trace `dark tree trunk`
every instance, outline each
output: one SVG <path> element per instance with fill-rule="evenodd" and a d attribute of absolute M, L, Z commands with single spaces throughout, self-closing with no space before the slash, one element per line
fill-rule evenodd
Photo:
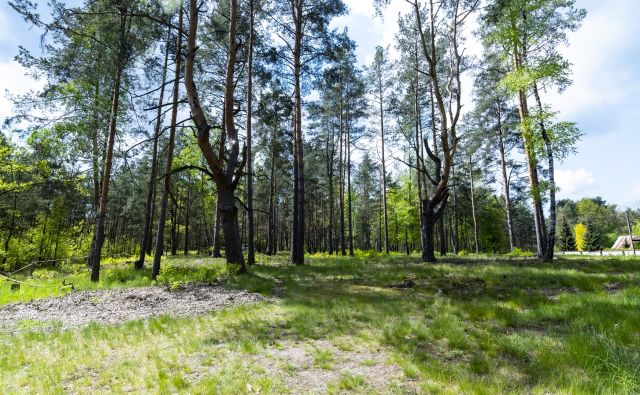
<path fill-rule="evenodd" d="M 144 267 L 145 255 L 148 251 L 148 247 L 151 236 L 152 219 L 153 213 L 152 208 L 157 175 L 158 141 L 162 126 L 162 112 L 166 79 L 167 69 L 169 54 L 169 45 L 171 34 L 169 29 L 165 51 L 164 63 L 162 73 L 160 93 L 158 103 L 158 107 L 156 115 L 156 121 L 154 130 L 150 177 L 146 202 L 145 207 L 145 219 L 143 233 L 140 245 L 140 252 L 139 257 L 135 264 L 135 269 L 141 269 Z"/>
<path fill-rule="evenodd" d="M 457 201 L 457 188 L 455 185 L 456 182 L 455 177 L 455 164 L 452 164 L 452 176 L 454 184 L 453 189 L 453 216 L 452 237 L 452 245 L 454 254 L 458 254 L 460 241 L 459 240 L 459 219 Z"/>
<path fill-rule="evenodd" d="M 176 50 L 174 69 L 173 100 L 169 138 L 165 168 L 162 199 L 161 199 L 156 238 L 155 250 L 152 269 L 151 278 L 155 280 L 160 272 L 161 259 L 164 252 L 164 234 L 168 202 L 170 190 L 171 182 L 170 183 L 174 147 L 179 95 L 180 69 L 181 62 L 182 30 L 183 14 L 182 7 L 180 7 L 179 16 Z M 175 249 L 175 240 L 172 240 L 172 249 Z"/>
<path fill-rule="evenodd" d="M 99 282 L 101 254 L 105 236 L 105 225 L 113 157 L 115 138 L 117 127 L 117 120 L 119 109 L 119 102 L 122 77 L 126 63 L 127 51 L 126 46 L 127 22 L 126 9 L 120 13 L 120 41 L 116 64 L 116 69 L 112 99 L 109 124 L 109 132 L 105 157 L 102 185 L 98 212 L 95 231 L 93 247 L 89 257 L 89 262 L 92 268 L 91 273 L 91 282 Z"/>
<path fill-rule="evenodd" d="M 347 162 L 346 166 L 347 172 L 347 183 L 348 205 L 348 227 L 349 249 L 349 255 L 354 257 L 353 228 L 353 222 L 352 201 L 351 178 L 351 141 L 350 128 L 351 127 L 347 126 L 347 141 L 346 145 L 347 153 Z"/>
<path fill-rule="evenodd" d="M 185 216 L 185 222 L 184 245 L 184 256 L 188 255 L 189 249 L 189 238 L 191 207 L 191 191 L 189 188 L 186 192 Z"/>
<path fill-rule="evenodd" d="M 328 237 L 328 251 L 331 256 L 335 250 L 334 243 L 334 236 L 333 232 L 334 228 L 334 198 L 333 171 L 334 143 L 335 142 L 331 141 L 331 151 L 329 148 L 329 139 L 333 140 L 333 136 L 327 138 L 327 152 L 326 159 L 327 173 L 329 193 L 329 214 Z"/>
<path fill-rule="evenodd" d="M 501 170 L 503 181 L 503 190 L 505 205 L 507 227 L 508 239 L 509 239 L 510 251 L 513 251 L 515 246 L 515 241 L 510 194 L 510 184 L 507 169 L 506 156 L 503 132 L 502 123 L 502 117 L 499 102 L 496 107 L 497 109 L 498 133 L 498 144 L 500 159 Z"/>
<path fill-rule="evenodd" d="M 234 189 L 230 186 L 218 186 L 218 192 L 217 196 L 220 203 L 220 213 L 221 225 L 225 240 L 225 257 L 228 263 L 238 264 L 245 261 L 242 251 L 242 245 L 240 237 L 240 233 L 238 217 L 238 209 L 235 202 Z M 244 265 L 240 265 L 240 271 L 245 271 Z"/>
<path fill-rule="evenodd" d="M 214 238 L 212 256 L 216 258 L 222 257 L 221 252 L 221 244 L 220 240 L 221 222 L 220 213 L 219 202 L 216 198 L 215 215 L 214 233 L 213 238 Z"/>
<path fill-rule="evenodd" d="M 379 116 L 381 140 L 381 157 L 382 179 L 383 212 L 384 222 L 385 252 L 388 254 L 390 250 L 389 242 L 388 225 L 387 198 L 387 182 L 385 154 L 384 106 L 382 82 L 380 72 L 378 76 L 379 111 Z"/>
<path fill-rule="evenodd" d="M 276 218 L 275 211 L 275 192 L 276 188 L 275 171 L 276 149 L 276 134 L 274 128 L 271 150 L 270 182 L 269 193 L 268 226 L 267 255 L 273 255 L 277 249 L 276 245 L 277 241 L 275 225 Z"/>
<path fill-rule="evenodd" d="M 305 231 L 304 182 L 303 144 L 302 135 L 302 113 L 301 82 L 302 64 L 301 60 L 303 33 L 303 2 L 291 0 L 291 8 L 295 25 L 295 32 L 293 53 L 294 73 L 294 105 L 295 109 L 294 132 L 294 197 L 292 247 L 292 262 L 297 265 L 304 265 L 304 235 Z"/>
<path fill-rule="evenodd" d="M 472 161 L 472 157 L 470 155 L 469 160 L 469 166 L 470 188 L 470 194 L 472 211 L 473 229 L 475 252 L 477 255 L 479 252 L 478 227 L 478 223 L 477 218 L 475 197 L 474 184 L 474 178 Z"/>
<path fill-rule="evenodd" d="M 423 206 L 422 236 L 423 240 L 422 241 L 426 248 L 423 248 L 422 255 L 422 260 L 425 262 L 435 262 L 436 260 L 434 250 L 435 252 L 434 238 L 435 240 L 435 226 L 437 222 L 442 216 L 446 206 L 447 196 L 447 192 L 445 195 L 441 202 L 440 201 L 435 209 L 432 200 L 428 199 L 423 200 L 422 204 Z"/>
<path fill-rule="evenodd" d="M 548 231 L 546 234 L 546 246 L 543 258 L 546 260 L 553 260 L 556 235 L 556 188 L 555 177 L 554 154 L 553 145 L 549 137 L 543 118 L 541 116 L 539 121 L 542 137 L 545 144 L 548 165 L 549 179 L 549 226 Z M 534 95 L 539 111 L 542 115 L 543 108 L 536 82 L 533 86 Z"/>
<path fill-rule="evenodd" d="M 247 260 L 249 266 L 255 264 L 254 225 L 253 198 L 253 176 L 252 139 L 252 114 L 253 92 L 253 52 L 254 30 L 254 0 L 249 0 L 249 7 L 250 29 L 248 42 L 247 79 L 247 119 L 246 123 L 247 143 L 247 211 L 248 218 L 247 223 L 247 249 L 248 255 Z"/>
<path fill-rule="evenodd" d="M 345 180 L 344 173 L 345 175 L 345 168 L 344 164 L 346 155 L 344 155 L 345 149 L 344 138 L 345 136 L 343 122 L 343 110 L 342 97 L 341 99 L 339 112 L 340 110 L 339 145 L 339 212 L 340 218 L 339 216 L 340 224 L 339 222 L 340 232 L 339 236 L 340 244 L 340 249 L 342 256 L 346 255 L 345 226 L 345 215 L 344 211 L 345 201 L 345 192 L 344 188 Z"/>

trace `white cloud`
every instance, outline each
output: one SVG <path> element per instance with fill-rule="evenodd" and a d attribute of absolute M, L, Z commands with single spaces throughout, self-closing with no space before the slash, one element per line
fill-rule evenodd
<path fill-rule="evenodd" d="M 571 62 L 574 82 L 563 94 L 549 92 L 547 99 L 555 108 L 562 111 L 562 115 L 571 121 L 583 115 L 595 111 L 605 112 L 614 111 L 619 107 L 629 106 L 629 99 L 635 95 L 640 87 L 639 74 L 631 62 L 620 61 L 623 59 L 632 60 L 639 46 L 628 38 L 640 35 L 640 25 L 638 21 L 637 5 L 635 1 L 616 1 L 612 2 L 588 2 L 588 13 L 580 29 L 568 35 L 569 46 L 561 49 L 562 54 Z M 586 6 L 580 2 L 576 6 Z"/>
<path fill-rule="evenodd" d="M 635 196 L 640 196 L 640 186 L 638 186 L 632 189 L 632 194 Z"/>
<path fill-rule="evenodd" d="M 592 188 L 596 186 L 596 180 L 592 173 L 584 168 L 581 168 L 576 170 L 567 169 L 557 170 L 555 174 L 556 182 L 559 188 L 560 188 L 559 195 L 566 198 L 576 198 L 581 197 L 588 193 Z"/>

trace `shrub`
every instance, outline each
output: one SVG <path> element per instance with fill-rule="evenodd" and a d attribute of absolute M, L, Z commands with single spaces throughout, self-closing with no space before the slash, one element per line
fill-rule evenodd
<path fill-rule="evenodd" d="M 523 250 L 518 247 L 515 247 L 513 251 L 507 254 L 508 256 L 513 257 L 532 257 L 533 255 L 533 253 L 532 252 L 527 250 Z"/>
<path fill-rule="evenodd" d="M 157 283 L 165 285 L 172 289 L 175 289 L 183 285 L 194 283 L 207 283 L 209 284 L 217 282 L 226 277 L 235 273 L 237 269 L 224 264 L 211 264 L 199 266 L 180 266 L 168 264 L 164 266 L 156 279 Z"/>

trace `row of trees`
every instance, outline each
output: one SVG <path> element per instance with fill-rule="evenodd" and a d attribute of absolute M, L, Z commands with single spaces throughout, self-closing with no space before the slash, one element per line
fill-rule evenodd
<path fill-rule="evenodd" d="M 516 248 L 535 249 L 541 257 L 553 257 L 559 204 L 555 202 L 554 162 L 570 153 L 579 134 L 573 123 L 555 121 L 556 113 L 542 102 L 545 91 L 568 86 L 569 65 L 556 50 L 585 15 L 569 1 L 513 0 L 487 3 L 481 10 L 479 1 L 423 2 L 409 0 L 410 12 L 400 18 L 396 46 L 401 58 L 392 61 L 386 48 L 378 47 L 372 64 L 359 68 L 348 32 L 329 29 L 331 20 L 347 11 L 341 0 L 245 0 L 144 2 L 116 0 L 89 1 L 75 8 L 55 3 L 50 17 L 41 18 L 30 1 L 16 0 L 9 3 L 29 22 L 46 32 L 41 57 L 22 48 L 17 59 L 34 74 L 47 80 L 43 91 L 14 99 L 21 111 L 5 123 L 12 136 L 21 136 L 26 144 L 2 138 L 0 202 L 4 263 L 66 256 L 88 251 L 93 280 L 98 280 L 102 253 L 140 253 L 135 267 L 143 268 L 147 254 L 154 254 L 152 277 L 158 274 L 166 240 L 172 253 L 208 250 L 244 270 L 255 261 L 255 250 L 269 254 L 288 249 L 293 263 L 303 264 L 305 252 L 354 253 L 355 249 L 408 252 L 420 249 L 424 261 L 434 261 L 436 249 L 442 254 L 464 250 L 502 252 Z M 465 56 L 465 35 L 472 16 L 481 22 L 477 33 L 486 50 L 478 62 Z M 467 89 L 474 94 L 474 108 L 462 114 L 462 95 Z M 469 71 L 475 76 L 474 86 L 464 86 L 462 75 Z M 549 202 L 550 216 L 543 215 L 544 202 Z M 380 13 L 389 1 L 376 2 Z"/>

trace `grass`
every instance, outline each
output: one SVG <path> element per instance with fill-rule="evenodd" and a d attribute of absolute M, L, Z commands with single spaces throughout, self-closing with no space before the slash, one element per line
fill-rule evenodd
<path fill-rule="evenodd" d="M 191 282 L 214 283 L 226 278 L 230 273 L 223 260 L 207 257 L 177 256 L 162 260 L 162 270 L 156 281 L 150 281 L 150 261 L 143 270 L 132 270 L 133 262 L 137 257 L 104 260 L 101 269 L 100 282 L 96 283 L 90 281 L 89 270 L 86 266 L 81 264 L 65 265 L 57 267 L 36 269 L 31 275 L 21 273 L 11 277 L 21 282 L 19 290 L 11 290 L 11 282 L 0 278 L 0 305 L 15 302 L 23 302 L 53 296 L 60 296 L 75 291 L 88 291 L 128 287 L 138 287 L 156 285 L 164 285 L 170 288 L 176 288 L 183 284 Z"/>
<path fill-rule="evenodd" d="M 166 286 L 176 282 L 225 279 L 228 286 L 267 294 L 277 289 L 282 298 L 279 303 L 263 303 L 190 318 L 161 317 L 144 321 L 134 321 L 111 327 L 91 325 L 81 330 L 43 333 L 38 321 L 19 323 L 24 332 L 16 335 L 0 334 L 0 382 L 4 392 L 90 392 L 281 393 L 294 392 L 286 382 L 301 369 L 340 370 L 337 352 L 315 347 L 315 341 L 329 341 L 340 352 L 357 348 L 386 353 L 412 387 L 390 385 L 385 389 L 374 389 L 363 374 L 345 372 L 326 385 L 328 393 L 414 392 L 451 394 L 466 393 L 489 394 L 503 393 L 640 394 L 640 261 L 629 258 L 566 257 L 550 263 L 490 256 L 449 257 L 434 264 L 421 264 L 416 256 L 361 254 L 355 258 L 317 255 L 307 257 L 307 265 L 298 268 L 285 264 L 287 256 L 259 257 L 260 263 L 243 276 L 230 275 L 219 260 L 195 258 L 168 260 Z M 24 287 L 12 293 L 7 283 L 0 287 L 0 304 L 71 291 L 60 287 L 62 280 L 74 283 L 75 290 L 150 285 L 146 272 L 137 272 L 118 262 L 104 270 L 101 284 L 89 283 L 87 272 L 43 271 L 36 279 L 50 288 Z M 270 354 L 291 344 L 302 344 L 311 357 L 309 366 L 297 366 L 292 361 L 276 364 Z M 392 288 L 408 279 L 414 280 L 411 288 Z"/>

